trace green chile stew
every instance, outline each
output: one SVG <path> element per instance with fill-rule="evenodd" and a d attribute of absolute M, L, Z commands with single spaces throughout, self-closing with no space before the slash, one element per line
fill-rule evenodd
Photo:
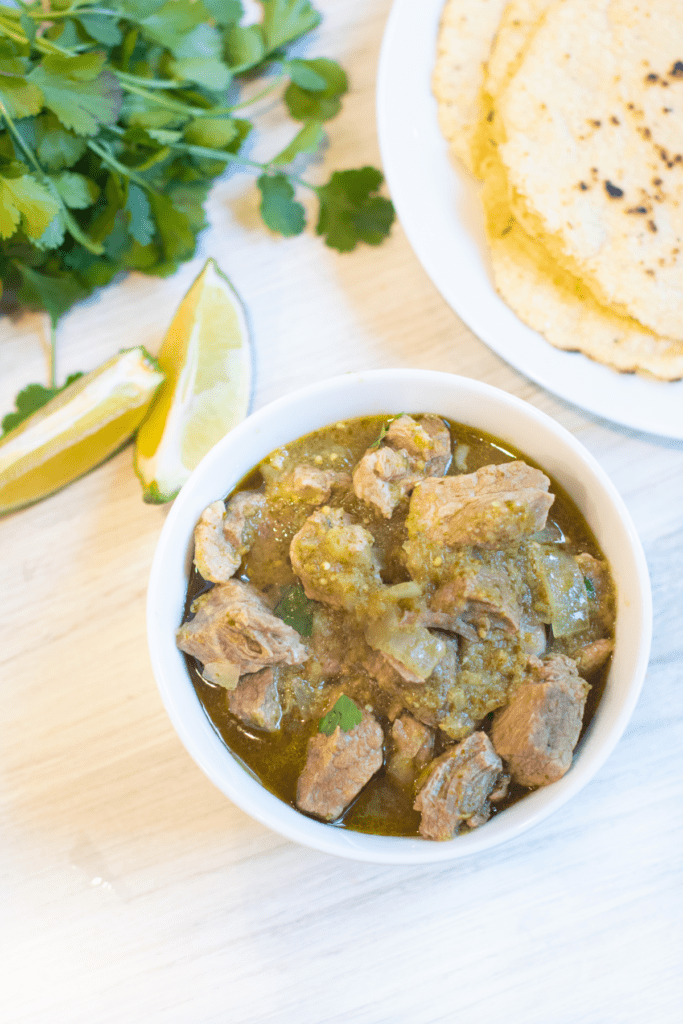
<path fill-rule="evenodd" d="M 445 839 L 479 825 L 538 786 L 558 779 L 569 767 L 575 745 L 594 714 L 604 687 L 614 640 L 615 593 L 608 566 L 583 516 L 563 489 L 512 446 L 480 431 L 432 415 L 363 417 L 330 425 L 271 453 L 231 494 L 207 509 L 195 532 L 195 559 L 179 639 L 199 701 L 231 752 L 268 790 L 293 807 L 335 826 L 375 834 Z"/>

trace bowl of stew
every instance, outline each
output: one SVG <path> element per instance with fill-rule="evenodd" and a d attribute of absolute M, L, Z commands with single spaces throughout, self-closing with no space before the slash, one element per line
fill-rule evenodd
<path fill-rule="evenodd" d="M 154 557 L 148 589 L 148 638 L 153 670 L 166 710 L 189 754 L 221 791 L 256 820 L 294 841 L 338 856 L 382 863 L 428 863 L 472 855 L 514 838 L 556 810 L 588 783 L 615 747 L 635 706 L 648 664 L 652 616 L 649 577 L 640 541 L 625 505 L 600 465 L 569 432 L 533 406 L 483 383 L 441 372 L 398 369 L 352 373 L 315 384 L 259 409 L 215 446 L 195 470 L 169 511 Z"/>

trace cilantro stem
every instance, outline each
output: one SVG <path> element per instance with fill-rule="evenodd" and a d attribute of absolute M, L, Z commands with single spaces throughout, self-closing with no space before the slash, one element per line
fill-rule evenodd
<path fill-rule="evenodd" d="M 95 14 L 108 16 L 120 19 L 122 15 L 114 10 L 81 5 L 72 5 L 68 10 L 62 11 L 51 10 L 47 12 L 42 9 L 38 12 L 32 11 L 30 7 L 20 1 L 22 9 L 30 19 L 41 22 L 73 17 L 78 17 L 81 13 L 86 15 Z M 4 17 L 15 18 L 20 18 L 19 12 L 3 6 L 1 9 Z M 84 10 L 80 9 L 85 6 Z"/>
<path fill-rule="evenodd" d="M 221 113 L 228 112 L 227 108 L 199 108 L 180 103 L 168 97 L 160 96 L 136 85 L 130 80 L 135 77 L 114 69 L 114 73 L 126 90 L 131 93 L 142 97 L 162 107 L 187 116 L 197 117 L 206 116 L 209 112 L 211 117 Z"/>
<path fill-rule="evenodd" d="M 50 345 L 49 362 L 50 384 L 50 388 L 57 388 L 57 355 L 56 332 L 56 325 L 51 316 L 48 316 L 50 327 Z"/>
<path fill-rule="evenodd" d="M 116 160 L 114 157 L 92 140 L 88 140 L 88 148 L 99 156 L 102 161 L 115 170 L 135 183 L 146 189 L 154 194 L 159 194 L 157 190 L 146 180 L 138 175 L 130 168 Z"/>
<path fill-rule="evenodd" d="M 14 25 L 8 26 L 4 24 L 0 16 L 0 33 L 10 39 L 23 45 L 29 45 L 46 55 L 52 55 L 57 54 L 68 57 L 73 56 L 75 51 L 61 47 L 54 43 L 41 37 L 36 37 L 31 44 L 28 38 L 20 29 L 14 27 Z"/>
<path fill-rule="evenodd" d="M 126 72 L 116 69 L 114 72 L 123 85 L 129 84 L 135 86 L 143 84 L 146 89 L 181 89 L 185 87 L 183 83 L 168 79 L 155 79 L 132 75 Z"/>
<path fill-rule="evenodd" d="M 259 101 L 268 95 L 273 91 L 286 79 L 287 75 L 283 72 L 278 75 L 274 81 L 254 96 L 244 100 L 228 108 L 229 112 L 232 112 L 246 108 Z"/>

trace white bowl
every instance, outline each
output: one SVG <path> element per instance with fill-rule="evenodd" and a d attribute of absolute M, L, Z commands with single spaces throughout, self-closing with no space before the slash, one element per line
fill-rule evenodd
<path fill-rule="evenodd" d="M 475 854 L 511 839 L 542 820 L 585 786 L 610 754 L 626 726 L 640 692 L 649 657 L 652 615 L 649 576 L 640 541 L 624 503 L 602 468 L 570 433 L 531 405 L 483 383 L 441 372 L 399 369 L 358 372 L 327 380 L 290 394 L 257 411 L 220 441 L 203 459 L 177 497 L 163 527 L 152 566 L 148 592 L 148 640 L 154 673 L 166 710 L 188 752 L 216 786 L 247 813 L 280 834 L 308 846 L 351 859 L 383 863 L 421 863 L 445 861 Z M 483 430 L 512 444 L 537 462 L 561 483 L 583 512 L 612 568 L 618 595 L 615 651 L 606 688 L 598 709 L 576 753 L 572 767 L 560 781 L 532 793 L 468 834 L 440 843 L 408 838 L 373 836 L 344 830 L 306 817 L 268 792 L 236 762 L 208 719 L 196 695 L 183 656 L 175 645 L 174 632 L 181 622 L 193 551 L 193 528 L 205 506 L 230 492 L 245 474 L 274 449 L 312 431 L 343 419 L 394 412 L 434 413 Z"/>

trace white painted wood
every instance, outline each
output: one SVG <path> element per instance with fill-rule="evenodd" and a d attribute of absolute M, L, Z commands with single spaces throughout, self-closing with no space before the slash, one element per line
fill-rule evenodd
<path fill-rule="evenodd" d="M 1 625 L 0 866 L 2 882 L 0 1019 L 10 1024 L 288 1024 L 434 1024 L 453 1021 L 483 1024 L 674 1024 L 682 1019 L 683 689 L 683 449 L 679 444 L 617 428 L 553 398 L 504 364 L 463 326 L 430 284 L 398 227 L 385 245 L 342 256 L 324 248 L 312 232 L 290 241 L 274 239 L 259 224 L 252 181 L 241 175 L 221 181 L 210 198 L 211 226 L 195 261 L 166 282 L 132 275 L 69 314 L 60 331 L 60 373 L 90 368 L 120 348 L 139 343 L 157 349 L 172 309 L 209 253 L 217 258 L 249 306 L 258 358 L 256 406 L 301 385 L 349 369 L 397 365 L 444 369 L 483 379 L 531 401 L 571 429 L 606 467 L 634 516 L 649 558 L 655 599 L 655 637 L 648 679 L 628 731 L 594 782 L 558 814 L 507 847 L 445 869 L 390 868 L 339 861 L 284 841 L 252 821 L 220 795 L 185 754 L 161 707 L 149 666 L 144 629 L 145 583 L 165 510 L 143 505 L 128 449 L 64 492 L 0 522 Z M 316 174 L 379 161 L 374 122 L 374 84 L 380 40 L 390 0 L 321 0 L 325 19 L 310 53 L 334 55 L 349 71 L 351 91 Z M 19 386 L 45 376 L 40 316 L 0 322 L 0 410 L 8 409 Z"/>

